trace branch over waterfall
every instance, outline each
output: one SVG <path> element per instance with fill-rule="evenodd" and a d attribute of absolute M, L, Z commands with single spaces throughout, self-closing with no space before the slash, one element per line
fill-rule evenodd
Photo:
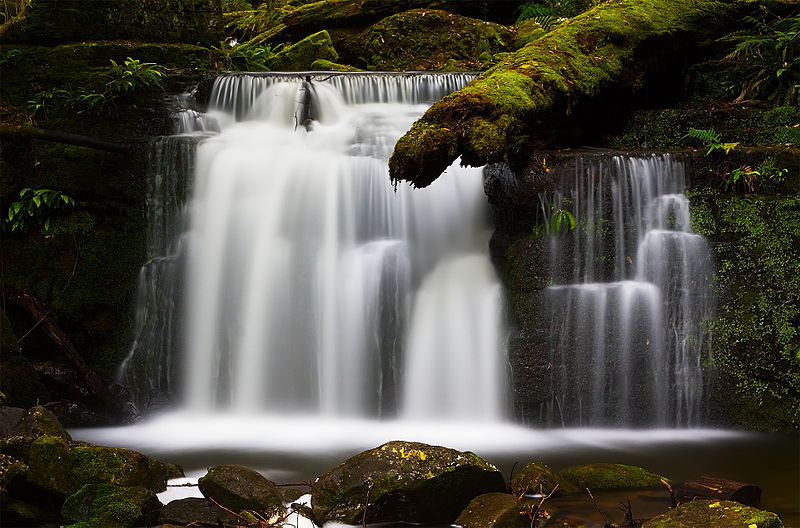
<path fill-rule="evenodd" d="M 713 0 L 611 0 L 583 13 L 522 48 L 460 90 L 435 103 L 398 142 L 390 162 L 390 176 L 394 182 L 405 180 L 417 187 L 429 186 L 459 155 L 463 164 L 478 166 L 489 162 L 508 161 L 514 166 L 515 158 L 532 147 L 551 147 L 580 141 L 581 121 L 592 120 L 609 111 L 609 101 L 627 99 L 655 75 L 660 79 L 666 70 L 679 71 L 687 65 L 684 59 L 700 40 L 721 34 L 744 9 L 752 8 L 757 2 L 747 1 L 724 2 Z M 651 81 L 648 90 L 657 91 L 659 83 Z"/>

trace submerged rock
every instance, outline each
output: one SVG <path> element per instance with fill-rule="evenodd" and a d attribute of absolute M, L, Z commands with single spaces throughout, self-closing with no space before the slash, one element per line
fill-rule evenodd
<path fill-rule="evenodd" d="M 563 494 L 577 492 L 578 488 L 542 462 L 533 461 L 527 464 L 513 479 L 511 485 L 514 494 L 519 495 L 526 493 L 531 494 L 540 493 L 547 495 L 557 488 L 556 494 Z"/>
<path fill-rule="evenodd" d="M 532 520 L 533 512 L 530 507 L 537 505 L 532 501 L 525 501 L 511 494 L 495 492 L 481 495 L 472 499 L 456 520 L 455 524 L 467 528 L 528 528 L 533 525 Z"/>
<path fill-rule="evenodd" d="M 65 520 L 80 523 L 83 528 L 121 528 L 152 525 L 157 521 L 162 505 L 153 491 L 140 487 L 123 487 L 106 484 L 87 484 L 74 494 L 68 497 L 64 503 L 61 512 Z"/>
<path fill-rule="evenodd" d="M 207 474 L 199 479 L 198 483 L 199 489 L 204 496 L 235 512 L 240 512 L 244 510 L 252 510 L 267 518 L 285 511 L 283 496 L 275 484 L 259 473 L 249 468 L 239 465 L 219 465 L 209 469 Z"/>
<path fill-rule="evenodd" d="M 641 528 L 693 528 L 697 527 L 712 528 L 731 528 L 735 527 L 752 528 L 783 528 L 783 524 L 776 514 L 746 506 L 736 502 L 728 501 L 695 500 L 681 505 L 665 514 L 652 518 L 643 524 Z"/>
<path fill-rule="evenodd" d="M 481 494 L 506 489 L 503 477 L 495 467 L 473 453 L 415 442 L 393 441 L 354 456 L 315 480 L 312 487 L 312 507 L 317 522 L 339 521 L 350 524 L 384 522 L 452 522 L 473 498 Z"/>
<path fill-rule="evenodd" d="M 559 473 L 562 478 L 581 489 L 587 488 L 591 490 L 600 489 L 619 489 L 652 488 L 662 486 L 662 480 L 669 480 L 664 477 L 635 466 L 619 464 L 598 463 L 593 464 L 570 466 Z"/>

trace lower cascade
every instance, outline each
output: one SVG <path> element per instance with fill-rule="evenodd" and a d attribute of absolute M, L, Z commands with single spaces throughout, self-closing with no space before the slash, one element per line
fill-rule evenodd
<path fill-rule="evenodd" d="M 563 175 L 556 193 L 541 200 L 544 213 L 571 211 L 575 225 L 567 234 L 565 227 L 549 235 L 549 265 L 554 283 L 545 289 L 543 323 L 547 325 L 550 397 L 542 410 L 542 420 L 552 425 L 615 426 L 695 426 L 703 424 L 704 362 L 708 361 L 709 335 L 702 325 L 713 316 L 712 271 L 709 248 L 704 238 L 691 232 L 683 162 L 667 154 L 632 156 L 583 157 L 572 175 Z"/>
<path fill-rule="evenodd" d="M 192 190 L 179 199 L 152 198 L 155 207 L 169 201 L 183 202 L 183 213 L 156 213 L 172 240 L 160 243 L 169 255 L 151 254 L 146 270 L 161 270 L 169 262 L 167 301 L 143 288 L 136 342 L 120 373 L 123 381 L 136 386 L 140 404 L 166 393 L 181 406 L 201 413 L 213 411 L 353 417 L 451 418 L 498 421 L 505 416 L 503 301 L 500 284 L 488 257 L 489 222 L 480 169 L 450 167 L 444 177 L 424 191 L 390 185 L 387 163 L 394 144 L 431 102 L 468 82 L 472 75 L 350 75 L 311 79 L 279 74 L 267 76 L 235 75 L 217 79 L 208 113 L 187 112 L 179 118 L 182 135 L 175 139 L 196 152 L 185 170 L 193 174 Z M 153 271 L 143 271 L 143 281 L 152 280 Z M 180 139 L 200 135 L 203 141 Z M 160 179 L 167 171 L 153 171 Z"/>

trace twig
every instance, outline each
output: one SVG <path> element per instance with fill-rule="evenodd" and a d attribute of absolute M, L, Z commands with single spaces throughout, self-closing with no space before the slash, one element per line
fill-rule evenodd
<path fill-rule="evenodd" d="M 309 481 L 300 481 L 302 482 L 276 484 L 276 486 L 281 487 L 303 486 L 312 487 L 312 483 Z"/>
<path fill-rule="evenodd" d="M 620 500 L 621 509 L 624 513 L 624 518 L 623 522 L 627 527 L 631 528 L 635 527 L 630 499 L 626 499 L 628 504 Z"/>
<path fill-rule="evenodd" d="M 591 492 L 588 487 L 584 489 L 586 490 L 586 491 L 590 497 L 595 507 L 600 514 L 603 518 L 605 526 L 609 526 L 611 523 L 610 519 L 608 518 L 604 512 L 600 509 L 598 504 L 595 498 Z"/>
<path fill-rule="evenodd" d="M 366 520 L 367 510 L 369 505 L 369 501 L 370 495 L 374 485 L 374 482 L 370 480 L 370 484 L 367 493 L 364 510 L 362 518 L 362 524 L 363 528 L 366 528 Z"/>
<path fill-rule="evenodd" d="M 678 505 L 673 489 L 670 485 L 664 478 L 660 479 L 661 483 L 665 485 L 669 491 L 670 495 L 671 503 L 673 509 L 677 507 Z"/>

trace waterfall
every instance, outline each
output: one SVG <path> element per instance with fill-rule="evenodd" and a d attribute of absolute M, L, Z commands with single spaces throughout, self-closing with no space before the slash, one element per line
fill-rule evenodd
<path fill-rule="evenodd" d="M 702 324 L 712 316 L 710 251 L 705 240 L 690 230 L 688 199 L 684 196 L 685 174 L 682 162 L 667 154 L 639 156 L 586 157 L 571 176 L 562 178 L 558 192 L 541 200 L 545 217 L 558 210 L 570 211 L 576 223 L 573 231 L 549 234 L 549 263 L 555 282 L 544 293 L 550 340 L 550 399 L 542 413 L 546 422 L 555 425 L 584 425 L 689 426 L 701 424 L 704 392 L 703 363 L 707 358 L 709 338 Z"/>
<path fill-rule="evenodd" d="M 123 379 L 135 385 L 169 390 L 182 407 L 198 412 L 234 412 L 355 417 L 448 418 L 499 420 L 504 416 L 504 334 L 500 285 L 488 258 L 489 223 L 480 170 L 453 166 L 427 189 L 391 188 L 387 164 L 395 142 L 433 101 L 467 83 L 471 74 L 437 74 L 313 75 L 312 122 L 297 127 L 297 94 L 303 79 L 297 74 L 225 75 L 216 81 L 207 113 L 183 113 L 180 126 L 205 133 L 194 155 L 192 193 L 185 207 L 187 219 L 180 250 L 162 250 L 172 243 L 160 241 L 162 255 L 184 254 L 179 281 L 173 276 L 151 287 L 168 300 L 146 310 L 170 312 L 173 326 L 181 328 L 183 338 L 152 344 L 140 336 L 123 368 Z M 160 333 L 140 321 L 138 336 Z M 147 371 L 171 378 L 170 384 L 153 380 Z M 164 369 L 180 371 L 177 377 L 165 374 Z"/>

